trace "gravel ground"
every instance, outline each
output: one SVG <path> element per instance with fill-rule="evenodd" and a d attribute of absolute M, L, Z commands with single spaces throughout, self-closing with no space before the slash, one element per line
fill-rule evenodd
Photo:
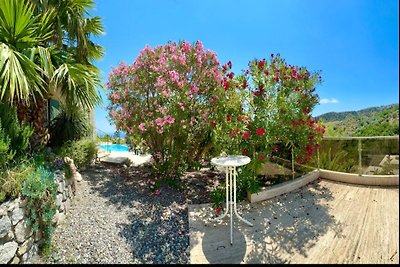
<path fill-rule="evenodd" d="M 73 200 L 65 221 L 56 230 L 53 235 L 54 252 L 46 259 L 37 257 L 30 263 L 133 263 L 156 264 L 170 263 L 183 264 L 189 263 L 189 247 L 188 204 L 210 203 L 210 191 L 224 179 L 223 175 L 213 171 L 187 173 L 181 182 L 181 189 L 174 188 L 169 186 L 161 186 L 159 195 L 155 195 L 150 188 L 150 171 L 144 167 L 134 168 L 124 168 L 116 165 L 96 164 L 96 166 L 82 172 L 83 181 L 78 184 L 77 194 Z"/>

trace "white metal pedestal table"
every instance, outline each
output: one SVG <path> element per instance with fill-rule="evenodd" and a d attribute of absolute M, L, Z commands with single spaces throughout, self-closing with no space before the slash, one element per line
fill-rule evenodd
<path fill-rule="evenodd" d="M 230 216 L 231 232 L 230 230 L 231 246 L 233 243 L 233 236 L 232 232 L 233 228 L 233 210 L 236 216 L 242 221 L 250 226 L 254 226 L 252 224 L 240 216 L 237 211 L 236 202 L 236 179 L 237 175 L 236 168 L 238 166 L 242 166 L 247 164 L 250 162 L 250 158 L 246 156 L 227 156 L 225 157 L 217 157 L 212 159 L 211 163 L 218 166 L 224 167 L 226 172 L 226 208 L 224 214 L 216 218 L 212 219 L 214 221 L 219 220 L 225 217 L 230 210 Z"/>

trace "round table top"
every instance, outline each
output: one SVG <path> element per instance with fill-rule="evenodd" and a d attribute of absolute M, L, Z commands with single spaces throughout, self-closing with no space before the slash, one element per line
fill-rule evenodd
<path fill-rule="evenodd" d="M 250 158 L 246 156 L 230 155 L 222 157 L 216 157 L 211 159 L 211 163 L 215 165 L 227 167 L 230 166 L 230 167 L 246 165 L 247 164 L 250 162 Z"/>

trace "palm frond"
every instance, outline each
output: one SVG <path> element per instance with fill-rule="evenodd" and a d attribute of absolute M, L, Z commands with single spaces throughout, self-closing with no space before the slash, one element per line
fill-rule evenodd
<path fill-rule="evenodd" d="M 34 27 L 35 20 L 33 16 L 33 9 L 32 5 L 24 1 L 8 0 L 3 0 L 0 6 L 0 35 L 1 41 L 9 44 L 15 47 L 23 47 L 28 45 L 28 44 L 37 42 L 35 36 Z"/>
<path fill-rule="evenodd" d="M 15 99 L 20 100 L 29 100 L 29 98 L 37 93 L 42 96 L 45 90 L 43 86 L 44 81 L 40 76 L 41 69 L 24 54 L 14 50 L 5 44 L 0 43 L 0 100 L 6 99 L 11 102 Z"/>
<path fill-rule="evenodd" d="M 86 20 L 85 31 L 89 34 L 94 34 L 92 35 L 98 37 L 104 34 L 104 28 L 100 17 L 94 17 Z"/>
<path fill-rule="evenodd" d="M 73 64 L 65 63 L 55 70 L 54 74 L 51 80 L 51 87 L 57 89 L 67 105 L 80 106 L 87 109 L 92 109 L 101 102 L 100 94 L 98 92 L 98 88 L 102 87 L 98 74 L 90 67 L 80 64 Z"/>
<path fill-rule="evenodd" d="M 92 10 L 94 5 L 94 1 L 92 0 L 71 0 L 70 3 L 70 7 L 73 9 L 77 10 L 83 14 L 85 13 L 88 14 L 88 10 Z"/>
<path fill-rule="evenodd" d="M 54 68 L 52 60 L 51 55 L 53 51 L 53 47 L 45 47 L 39 46 L 37 47 L 29 48 L 30 58 L 32 61 L 39 62 L 37 63 L 41 68 L 43 76 L 44 75 L 50 80 L 53 75 L 54 71 Z"/>

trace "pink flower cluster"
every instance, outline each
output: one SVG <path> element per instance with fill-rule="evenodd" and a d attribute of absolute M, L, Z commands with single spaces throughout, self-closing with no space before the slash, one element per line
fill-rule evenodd
<path fill-rule="evenodd" d="M 188 114 L 194 114 L 197 118 L 196 123 L 209 125 L 208 115 L 210 107 L 206 107 L 192 101 L 197 95 L 201 95 L 202 99 L 207 99 L 213 103 L 222 98 L 213 94 L 213 90 L 220 87 L 222 79 L 219 63 L 215 53 L 209 50 L 205 51 L 202 43 L 198 41 L 193 45 L 183 40 L 181 43 L 171 42 L 163 46 L 158 46 L 153 49 L 147 45 L 140 52 L 138 57 L 130 67 L 123 62 L 109 74 L 107 86 L 110 90 L 109 97 L 111 104 L 108 108 L 111 118 L 121 130 L 125 130 L 131 133 L 135 133 L 135 127 L 140 133 L 149 132 L 152 128 L 159 134 L 164 132 L 166 126 L 174 124 L 176 116 L 184 117 Z M 188 125 L 181 125 L 183 129 L 190 129 L 185 126 L 193 126 L 194 120 L 184 120 Z"/>

